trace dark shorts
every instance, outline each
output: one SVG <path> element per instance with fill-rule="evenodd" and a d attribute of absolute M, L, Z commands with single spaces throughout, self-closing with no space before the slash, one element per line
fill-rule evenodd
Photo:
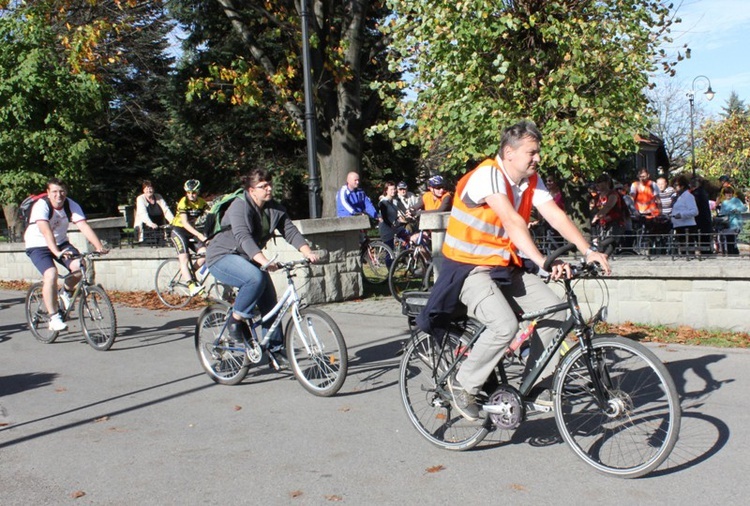
<path fill-rule="evenodd" d="M 200 248 L 204 247 L 204 243 L 200 241 L 194 236 L 181 227 L 173 227 L 171 233 L 171 238 L 178 254 L 186 254 L 190 251 L 197 252 Z"/>
<path fill-rule="evenodd" d="M 60 259 L 54 256 L 48 247 L 37 247 L 26 249 L 26 253 L 40 273 L 44 274 L 44 272 L 50 268 L 56 268 L 55 262 L 69 269 L 70 264 L 75 260 L 67 256 L 65 259 Z M 58 247 L 61 251 L 66 250 L 71 252 L 75 255 L 79 254 L 78 250 L 68 242 L 58 245 Z"/>

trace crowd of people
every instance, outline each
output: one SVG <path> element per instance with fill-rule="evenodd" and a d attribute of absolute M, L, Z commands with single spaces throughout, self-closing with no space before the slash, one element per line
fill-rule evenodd
<path fill-rule="evenodd" d="M 729 255 L 738 255 L 737 238 L 743 227 L 742 214 L 749 210 L 732 185 L 729 176 L 722 176 L 720 180 L 722 187 L 715 202 L 711 201 L 703 179 L 699 177 L 690 179 L 680 173 L 669 182 L 666 177 L 660 176 L 654 181 L 646 168 L 639 170 L 636 180 L 627 188 L 624 184 L 614 183 L 608 175 L 602 174 L 589 188 L 592 237 L 612 236 L 619 238 L 622 252 L 631 251 L 637 233 L 650 238 L 650 245 L 667 244 L 663 239 L 674 231 L 678 252 L 685 254 L 696 252 L 703 254 L 723 253 Z M 654 252 L 666 251 L 664 247 L 656 247 Z"/>

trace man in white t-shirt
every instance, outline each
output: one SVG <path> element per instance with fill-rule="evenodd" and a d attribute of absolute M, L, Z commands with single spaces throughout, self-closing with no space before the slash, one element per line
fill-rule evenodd
<path fill-rule="evenodd" d="M 57 279 L 58 271 L 55 263 L 63 265 L 74 275 L 67 278 L 63 287 L 63 298 L 68 297 L 80 278 L 80 262 L 74 256 L 79 254 L 78 250 L 69 243 L 67 233 L 69 222 L 75 223 L 97 252 L 107 253 L 98 237 L 86 220 L 84 213 L 78 204 L 67 197 L 67 186 L 58 178 L 51 178 L 47 184 L 47 196 L 36 201 L 32 207 L 29 219 L 29 225 L 24 234 L 26 253 L 43 277 L 43 300 L 50 316 L 49 329 L 55 331 L 65 330 L 67 326 L 59 314 L 57 291 Z"/>
<path fill-rule="evenodd" d="M 487 326 L 449 385 L 456 409 L 468 420 L 478 420 L 482 415 L 476 398 L 518 329 L 517 311 L 530 312 L 561 303 L 560 299 L 537 274 L 547 259 L 536 246 L 528 228 L 532 206 L 556 230 L 584 254 L 588 262 L 598 262 L 608 274 L 609 268 L 606 255 L 595 251 L 564 212 L 554 201 L 537 172 L 540 156 L 541 133 L 532 122 L 523 121 L 504 130 L 498 154 L 495 158 L 486 160 L 460 180 L 457 186 L 442 251 L 444 257 L 440 273 L 427 307 L 417 319 L 417 324 L 425 331 L 435 327 L 436 319 L 426 322 L 424 318 L 439 314 L 439 310 L 449 310 L 453 301 L 440 297 L 452 291 L 467 308 L 469 314 Z M 539 321 L 535 332 L 539 338 L 532 341 L 532 357 L 536 357 L 552 339 L 567 315 L 563 310 Z M 571 276 L 570 264 L 559 260 L 551 268 L 552 279 Z M 552 405 L 548 390 L 540 388 L 535 392 L 522 392 L 540 404 Z M 542 374 L 540 383 L 554 370 L 554 360 Z"/>

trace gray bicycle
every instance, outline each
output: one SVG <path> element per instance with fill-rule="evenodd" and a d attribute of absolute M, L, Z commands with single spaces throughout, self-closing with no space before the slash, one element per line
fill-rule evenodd
<path fill-rule="evenodd" d="M 560 304 L 520 316 L 529 321 L 566 309 L 569 317 L 526 374 L 518 366 L 519 357 L 505 353 L 477 399 L 486 415 L 475 422 L 463 418 L 453 406 L 453 399 L 448 385 L 485 327 L 470 318 L 453 325 L 441 340 L 415 330 L 400 363 L 399 380 L 401 398 L 410 421 L 422 436 L 439 447 L 451 450 L 465 450 L 475 447 L 492 430 L 514 431 L 530 412 L 553 411 L 558 430 L 575 454 L 602 473 L 625 478 L 634 478 L 650 473 L 666 460 L 677 441 L 681 419 L 680 401 L 672 378 L 666 368 L 652 352 L 641 344 L 619 336 L 596 333 L 596 324 L 606 319 L 607 308 L 604 304 L 589 321 L 584 318 L 574 288 L 576 279 L 597 277 L 597 266 L 583 262 L 573 268 L 573 279 L 564 279 L 565 300 Z M 571 331 L 577 340 L 557 367 L 552 386 L 554 400 L 552 408 L 537 404 L 530 397 L 531 391 L 545 367 L 560 349 Z M 547 270 L 556 258 L 575 249 L 571 244 L 555 251 L 548 259 Z"/>

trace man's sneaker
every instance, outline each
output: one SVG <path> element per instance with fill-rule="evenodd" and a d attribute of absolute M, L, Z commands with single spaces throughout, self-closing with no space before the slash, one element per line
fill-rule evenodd
<path fill-rule="evenodd" d="M 268 349 L 269 365 L 273 370 L 278 371 L 289 369 L 290 365 L 286 356 L 286 352 L 284 347 L 280 344 L 272 344 Z"/>
<path fill-rule="evenodd" d="M 539 406 L 551 408 L 553 407 L 553 399 L 552 392 L 549 388 L 541 387 L 537 386 L 532 389 L 529 395 L 529 399 L 535 404 Z"/>
<path fill-rule="evenodd" d="M 68 328 L 67 324 L 63 321 L 59 313 L 52 315 L 49 321 L 49 329 L 56 332 L 62 331 Z"/>
<path fill-rule="evenodd" d="M 189 293 L 191 297 L 196 295 L 202 291 L 202 285 L 200 285 L 192 281 L 188 282 L 188 287 Z"/>
<path fill-rule="evenodd" d="M 466 419 L 472 421 L 480 420 L 480 408 L 476 401 L 476 397 L 464 390 L 458 382 L 454 379 L 448 381 L 448 387 L 453 397 L 453 407 Z"/>
<path fill-rule="evenodd" d="M 67 291 L 65 289 L 61 289 L 59 292 L 59 300 L 61 304 L 61 309 L 66 310 L 70 307 L 71 303 L 71 294 Z"/>

